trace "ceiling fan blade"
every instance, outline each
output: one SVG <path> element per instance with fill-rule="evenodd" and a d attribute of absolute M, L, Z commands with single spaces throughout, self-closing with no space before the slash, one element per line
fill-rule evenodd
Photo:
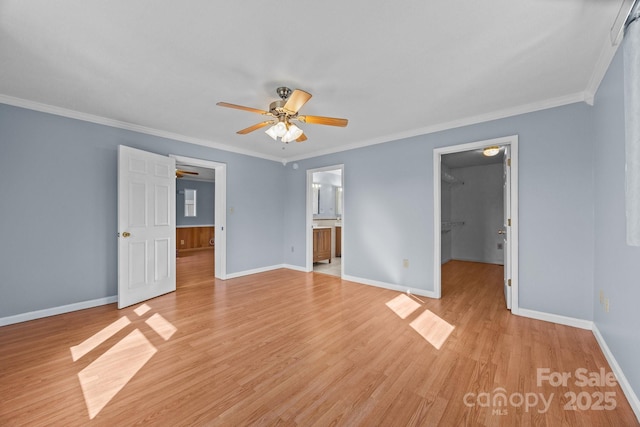
<path fill-rule="evenodd" d="M 306 141 L 307 139 L 306 135 L 303 133 L 300 137 L 295 140 L 296 142 L 300 143 Z"/>
<path fill-rule="evenodd" d="M 241 135 L 247 134 L 261 128 L 273 123 L 273 121 L 266 121 L 259 123 L 244 129 L 240 130 L 235 133 L 239 134 L 243 134 Z"/>
<path fill-rule="evenodd" d="M 326 125 L 344 127 L 346 127 L 348 123 L 348 120 L 343 118 L 337 118 L 317 116 L 298 116 L 297 119 L 304 123 Z"/>
<path fill-rule="evenodd" d="M 269 112 L 262 110 L 258 109 L 234 104 L 223 102 L 218 102 L 216 105 L 223 107 L 236 109 L 261 114 L 269 114 Z"/>
<path fill-rule="evenodd" d="M 177 178 L 181 178 L 185 176 L 186 174 L 193 175 L 199 175 L 199 173 L 198 172 L 188 171 L 184 170 L 176 169 L 176 176 Z"/>
<path fill-rule="evenodd" d="M 298 111 L 312 96 L 311 94 L 302 90 L 296 89 L 290 96 L 283 107 L 284 109 L 293 113 L 297 113 Z"/>

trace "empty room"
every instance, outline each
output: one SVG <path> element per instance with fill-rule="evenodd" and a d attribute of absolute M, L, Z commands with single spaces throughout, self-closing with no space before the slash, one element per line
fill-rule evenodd
<path fill-rule="evenodd" d="M 0 426 L 175 425 L 506 426 L 521 425 L 640 426 L 640 285 L 640 7 L 638 0 L 482 2 L 259 2 L 61 2 L 0 0 L 0 285 Z"/>

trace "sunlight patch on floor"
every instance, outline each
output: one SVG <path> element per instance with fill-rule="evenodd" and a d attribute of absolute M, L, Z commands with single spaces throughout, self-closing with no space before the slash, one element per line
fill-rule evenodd
<path fill-rule="evenodd" d="M 177 331 L 177 328 L 158 313 L 155 313 L 148 319 L 144 322 L 148 325 L 166 341 Z"/>
<path fill-rule="evenodd" d="M 396 313 L 401 319 L 405 319 L 421 306 L 420 304 L 412 299 L 408 296 L 404 294 L 401 294 L 386 303 L 386 306 Z"/>
<path fill-rule="evenodd" d="M 112 323 L 80 344 L 71 347 L 70 349 L 72 356 L 72 360 L 75 362 L 111 337 L 131 323 L 129 319 L 125 316 Z"/>
<path fill-rule="evenodd" d="M 134 311 L 138 316 L 141 316 L 148 312 L 151 308 L 146 304 L 143 303 L 143 304 L 136 308 Z"/>
<path fill-rule="evenodd" d="M 432 345 L 439 350 L 446 341 L 449 336 L 455 328 L 455 327 L 444 320 L 429 310 L 427 310 L 409 324 L 410 326 Z"/>
<path fill-rule="evenodd" d="M 151 358 L 158 351 L 140 330 L 136 328 L 83 369 L 77 375 L 82 389 L 90 419 L 93 419 Z M 123 316 L 89 338 L 80 344 L 70 348 L 73 361 L 77 361 L 132 323 L 128 316 Z M 154 313 L 144 321 L 155 332 L 166 341 L 177 331 L 176 327 L 158 313 Z M 133 311 L 136 315 L 143 316 L 152 309 L 146 304 L 142 304 Z"/>
<path fill-rule="evenodd" d="M 97 359 L 81 371 L 78 375 L 89 413 L 90 420 L 94 418 L 104 407 L 131 379 L 157 351 L 157 350 L 137 328 L 116 344 Z"/>

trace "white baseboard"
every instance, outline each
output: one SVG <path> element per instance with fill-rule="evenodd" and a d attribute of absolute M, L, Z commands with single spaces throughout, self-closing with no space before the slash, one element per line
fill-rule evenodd
<path fill-rule="evenodd" d="M 275 265 L 257 268 L 255 269 L 247 270 L 234 273 L 227 274 L 225 280 L 230 279 L 251 275 L 255 274 L 274 270 L 284 268 L 289 268 L 282 264 L 278 264 L 280 265 Z"/>
<path fill-rule="evenodd" d="M 633 390 L 622 370 L 596 325 L 594 323 L 592 330 L 595 337 L 617 380 L 636 416 L 640 423 L 640 400 Z"/>
<path fill-rule="evenodd" d="M 293 265 L 287 264 L 283 264 L 282 267 L 288 269 L 306 273 L 308 272 L 306 268 L 304 267 Z"/>
<path fill-rule="evenodd" d="M 2 326 L 29 321 L 46 317 L 99 306 L 117 302 L 117 296 L 112 296 L 108 297 L 75 303 L 57 307 L 34 311 L 6 317 L 0 318 L 0 326 Z"/>
<path fill-rule="evenodd" d="M 588 320 L 580 319 L 554 314 L 536 311 L 535 310 L 525 309 L 520 307 L 516 314 L 525 317 L 554 323 L 589 330 L 593 330 L 593 322 Z"/>
<path fill-rule="evenodd" d="M 397 285 L 384 282 L 361 278 L 353 276 L 345 275 L 341 279 L 363 284 L 383 288 L 397 291 L 405 293 L 405 292 L 410 291 L 411 294 L 433 298 L 438 298 L 433 291 L 417 288 L 413 288 L 405 286 Z"/>
<path fill-rule="evenodd" d="M 453 260 L 455 261 L 472 262 L 487 264 L 502 265 L 504 264 L 503 261 L 492 261 L 479 259 L 471 258 L 460 258 L 452 257 L 447 261 L 451 261 Z"/>

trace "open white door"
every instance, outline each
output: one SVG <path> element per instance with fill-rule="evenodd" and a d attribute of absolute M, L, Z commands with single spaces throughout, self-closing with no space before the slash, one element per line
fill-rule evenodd
<path fill-rule="evenodd" d="M 498 233 L 502 234 L 504 241 L 503 247 L 504 257 L 504 292 L 507 310 L 512 308 L 512 290 L 511 283 L 512 263 L 511 240 L 511 163 L 510 146 L 505 146 L 505 152 L 503 170 L 503 200 L 504 210 L 503 229 Z"/>
<path fill-rule="evenodd" d="M 119 145 L 118 175 L 118 309 L 176 290 L 175 255 L 176 250 L 175 235 L 175 159 L 168 157 Z"/>

